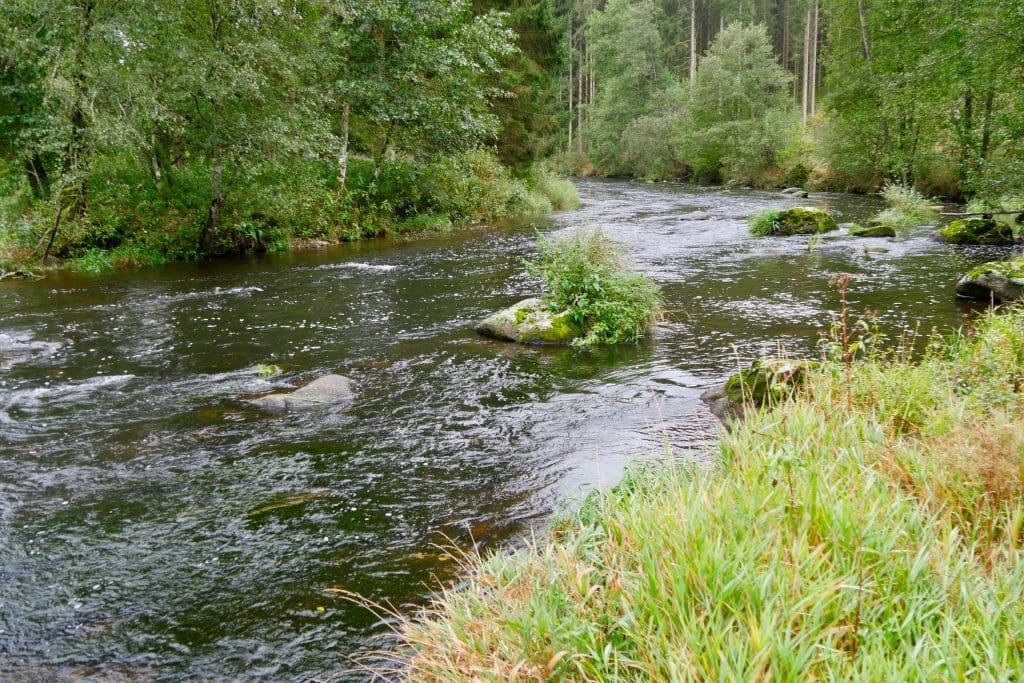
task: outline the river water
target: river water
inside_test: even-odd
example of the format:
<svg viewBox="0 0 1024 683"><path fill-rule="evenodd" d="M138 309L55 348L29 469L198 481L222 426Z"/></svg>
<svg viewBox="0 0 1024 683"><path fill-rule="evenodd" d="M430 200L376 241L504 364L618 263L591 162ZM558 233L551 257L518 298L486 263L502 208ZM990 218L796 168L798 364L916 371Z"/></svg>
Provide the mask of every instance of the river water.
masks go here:
<svg viewBox="0 0 1024 683"><path fill-rule="evenodd" d="M343 596L348 591L408 612L459 571L442 546L493 548L523 540L563 504L617 481L628 462L650 458L701 458L717 427L698 395L756 354L767 352L811 353L839 303L829 275L853 272L852 306L879 310L883 330L952 330L971 312L952 292L961 271L1006 251L949 247L932 241L926 228L896 240L847 237L760 239L747 236L745 219L760 208L801 204L827 206L841 221L862 220L880 207L874 198L828 195L793 201L774 193L702 189L684 185L580 181L583 208L551 218L404 241L380 241L264 257L191 264L95 277L62 273L41 282L3 284L0 290L0 680L365 680L352 656L392 644L388 624ZM535 253L535 235L579 228L599 225L628 246L638 267L662 285L669 313L651 338L638 345L596 352L516 347L476 337L471 322L539 290L523 272L522 259ZM359 393L353 404L305 413L266 414L240 400L333 372L353 377ZM277 363L285 373L263 380L255 369L258 363ZM708 210L711 220L688 220L684 213Z"/></svg>

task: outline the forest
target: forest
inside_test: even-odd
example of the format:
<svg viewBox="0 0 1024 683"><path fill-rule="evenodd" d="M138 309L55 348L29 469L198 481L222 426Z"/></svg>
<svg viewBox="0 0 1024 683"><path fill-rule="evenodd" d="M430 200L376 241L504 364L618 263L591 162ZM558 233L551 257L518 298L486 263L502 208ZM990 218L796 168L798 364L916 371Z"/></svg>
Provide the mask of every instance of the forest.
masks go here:
<svg viewBox="0 0 1024 683"><path fill-rule="evenodd" d="M334 241L450 226L565 207L574 201L572 190L554 173L874 193L886 180L912 186L929 195L1001 209L1024 189L1024 7L995 0L509 0L359 0L157 0L145 4L112 0L8 0L0 10L0 249L5 269L58 257L91 269L221 254L282 250L296 242Z"/></svg>

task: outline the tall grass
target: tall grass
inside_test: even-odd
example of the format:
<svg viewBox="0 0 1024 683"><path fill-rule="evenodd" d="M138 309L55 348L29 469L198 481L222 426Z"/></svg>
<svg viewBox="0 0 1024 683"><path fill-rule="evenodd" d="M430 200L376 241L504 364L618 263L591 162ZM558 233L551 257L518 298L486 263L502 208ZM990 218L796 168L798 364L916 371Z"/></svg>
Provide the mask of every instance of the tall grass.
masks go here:
<svg viewBox="0 0 1024 683"><path fill-rule="evenodd" d="M779 228L779 223L781 212L775 209L765 209L751 216L749 225L751 234L758 236L766 236L774 234Z"/></svg>
<svg viewBox="0 0 1024 683"><path fill-rule="evenodd" d="M910 186L891 182L887 182L883 188L882 195L888 207L873 218L871 222L898 228L903 228L935 223L939 217L938 212L933 205L932 201Z"/></svg>
<svg viewBox="0 0 1024 683"><path fill-rule="evenodd" d="M675 463L635 470L615 490L593 497L527 551L478 560L466 585L442 593L426 616L405 627L407 676L412 681L529 680L859 680L1012 680L1024 669L1024 608L1024 424L1020 421L1024 372L1024 310L988 316L974 333L935 343L919 363L877 355L846 368L839 362L814 373L803 394L770 412L757 413L720 441L710 469Z"/></svg>
<svg viewBox="0 0 1024 683"><path fill-rule="evenodd" d="M540 239L538 259L527 264L530 273L544 280L547 290L545 298L551 310L557 312L568 310L573 320L586 334L574 342L578 347L636 341L648 331L661 307L660 291L657 285L641 274L630 268L625 249L600 230L580 230L568 236L553 240Z"/></svg>

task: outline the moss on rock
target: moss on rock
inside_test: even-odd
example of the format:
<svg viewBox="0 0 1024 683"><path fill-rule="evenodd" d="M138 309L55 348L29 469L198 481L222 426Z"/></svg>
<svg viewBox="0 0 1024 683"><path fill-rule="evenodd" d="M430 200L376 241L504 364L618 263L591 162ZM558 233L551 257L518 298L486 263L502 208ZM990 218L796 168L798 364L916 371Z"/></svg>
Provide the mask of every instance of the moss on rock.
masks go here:
<svg viewBox="0 0 1024 683"><path fill-rule="evenodd" d="M582 331L573 321L569 311L551 312L540 298L531 298L520 302L489 317L476 326L476 331L482 335L505 341L510 341L525 344L552 345L567 345L583 335Z"/></svg>
<svg viewBox="0 0 1024 683"><path fill-rule="evenodd" d="M756 234L765 234L786 236L804 234L817 234L837 230L839 224L826 212L819 209L807 207L796 207L782 210L772 214L772 219L768 228L758 229L756 225L751 227Z"/></svg>
<svg viewBox="0 0 1024 683"><path fill-rule="evenodd" d="M1005 245L1009 245L1014 243L1013 229L1010 225L986 218L967 218L951 222L939 231L939 235L944 242L954 244Z"/></svg>
<svg viewBox="0 0 1024 683"><path fill-rule="evenodd" d="M1024 259L989 262L974 268L961 278L956 287L957 295L967 298L1000 302L1016 301L1024 297Z"/></svg>
<svg viewBox="0 0 1024 683"><path fill-rule="evenodd" d="M727 398L734 403L752 403L759 406L775 403L789 395L806 380L807 370L814 365L809 361L778 358L759 358L752 362L751 366L730 377L725 384L725 393Z"/></svg>
<svg viewBox="0 0 1024 683"><path fill-rule="evenodd" d="M854 237L895 237L897 233L894 227L882 224L870 224L863 226L856 224L852 224L849 229L849 234Z"/></svg>

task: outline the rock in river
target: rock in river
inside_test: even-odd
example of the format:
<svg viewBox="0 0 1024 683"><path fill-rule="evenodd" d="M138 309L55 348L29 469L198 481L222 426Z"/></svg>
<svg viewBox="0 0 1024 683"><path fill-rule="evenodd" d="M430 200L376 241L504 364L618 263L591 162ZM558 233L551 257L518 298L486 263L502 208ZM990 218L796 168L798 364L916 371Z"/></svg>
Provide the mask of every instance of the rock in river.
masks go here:
<svg viewBox="0 0 1024 683"><path fill-rule="evenodd" d="M349 377L333 374L329 374L315 380L301 388L289 393L276 393L248 400L248 402L271 411L281 411L307 409L351 400L354 396L354 383Z"/></svg>
<svg viewBox="0 0 1024 683"><path fill-rule="evenodd" d="M1001 261L985 263L973 269L961 278L956 287L956 292L960 297L1000 302L1014 301L1024 297L1024 259L1009 261Z"/></svg>
<svg viewBox="0 0 1024 683"><path fill-rule="evenodd" d="M870 223L865 226L854 224L850 226L849 231L850 236L857 237L895 237L897 233L894 227L882 224Z"/></svg>
<svg viewBox="0 0 1024 683"><path fill-rule="evenodd" d="M681 218L688 220L706 220L711 218L711 214L706 211L697 210L682 215Z"/></svg>
<svg viewBox="0 0 1024 683"><path fill-rule="evenodd" d="M738 420L742 420L748 408L773 405L790 395L807 380L807 371L817 365L812 361L781 358L760 358L753 361L749 367L729 377L724 385L706 391L701 397L709 406L712 413L727 425Z"/></svg>
<svg viewBox="0 0 1024 683"><path fill-rule="evenodd" d="M1012 245L1014 241L1013 229L1010 225L987 218L968 218L951 222L939 231L939 236L944 242L954 244L1005 245Z"/></svg>
<svg viewBox="0 0 1024 683"><path fill-rule="evenodd" d="M838 229L838 225L834 218L824 211L819 209L807 207L795 207L779 211L770 234L786 236L792 235L824 233Z"/></svg>
<svg viewBox="0 0 1024 683"><path fill-rule="evenodd" d="M553 314L540 298L531 298L520 302L489 317L475 326L476 331L482 335L506 341L528 344L566 345L582 335L582 331L572 320L568 311Z"/></svg>

